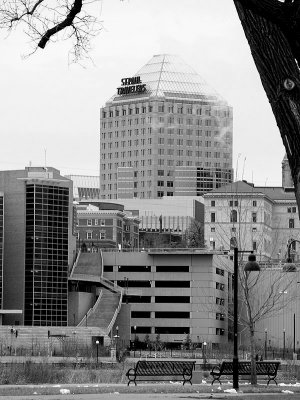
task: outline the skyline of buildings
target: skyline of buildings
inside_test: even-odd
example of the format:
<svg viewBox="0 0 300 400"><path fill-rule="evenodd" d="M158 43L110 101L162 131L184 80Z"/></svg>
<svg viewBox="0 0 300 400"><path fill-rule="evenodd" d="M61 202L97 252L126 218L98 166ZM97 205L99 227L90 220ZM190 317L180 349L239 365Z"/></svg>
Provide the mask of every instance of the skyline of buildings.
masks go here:
<svg viewBox="0 0 300 400"><path fill-rule="evenodd" d="M252 182L233 182L232 153L232 108L191 69L176 56L157 54L133 78L122 80L122 86L101 110L100 147L100 176L70 175L63 177L57 169L48 167L27 167L23 170L11 171L0 171L0 267L2 320L4 324L35 326L81 326L98 323L102 319L101 331L92 336L92 344L101 333L101 343L107 341L118 320L129 334L151 335L152 339L159 334L165 342L181 343L188 334L196 344L208 341L212 348L231 339L230 323L224 316L232 301L231 284L232 257L223 251L236 247L254 250L263 262L284 261L287 242L298 237L299 229L295 196L286 157L282 160L282 187L256 187ZM139 233L158 233L158 244L172 243L173 235L182 236L195 221L202 225L206 249L196 254L192 249L181 253L174 249L164 252L139 244ZM103 318L108 304L112 305L107 321ZM162 241L162 233L169 234L169 243ZM125 312L122 303L130 304L131 310ZM223 270L218 262L219 258L226 266ZM211 309L205 309L209 299ZM295 243L293 255L298 251Z"/></svg>

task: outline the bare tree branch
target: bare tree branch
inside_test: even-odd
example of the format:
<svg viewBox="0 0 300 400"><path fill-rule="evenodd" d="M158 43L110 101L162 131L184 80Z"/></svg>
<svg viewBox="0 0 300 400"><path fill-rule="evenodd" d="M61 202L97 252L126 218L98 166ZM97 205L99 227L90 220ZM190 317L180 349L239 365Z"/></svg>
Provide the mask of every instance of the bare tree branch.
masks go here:
<svg viewBox="0 0 300 400"><path fill-rule="evenodd" d="M23 25L25 34L29 37L34 46L34 53L38 48L44 49L50 40L71 40L73 44L72 54L75 62L87 55L90 48L90 40L100 32L102 28L102 23L98 19L93 10L89 13L89 6L93 3L101 3L101 0L2 0L0 7L0 29L6 29L10 31L22 24Z"/></svg>
<svg viewBox="0 0 300 400"><path fill-rule="evenodd" d="M75 18L77 14L79 14L82 8L82 0L75 0L71 9L69 13L64 20L50 29L48 29L44 35L42 37L37 46L43 49L44 49L47 43L51 37L52 36L69 26L73 25L74 18Z"/></svg>

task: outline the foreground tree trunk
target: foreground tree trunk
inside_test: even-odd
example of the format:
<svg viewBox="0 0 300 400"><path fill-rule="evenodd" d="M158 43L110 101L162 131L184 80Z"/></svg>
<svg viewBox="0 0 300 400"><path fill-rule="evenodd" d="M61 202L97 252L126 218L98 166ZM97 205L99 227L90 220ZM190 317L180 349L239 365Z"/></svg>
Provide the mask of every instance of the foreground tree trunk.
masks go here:
<svg viewBox="0 0 300 400"><path fill-rule="evenodd" d="M234 0L235 5L251 50L252 55L276 120L286 151L294 183L298 209L300 209L300 78L299 74L300 56L300 0L288 0L284 3L274 0Z"/></svg>

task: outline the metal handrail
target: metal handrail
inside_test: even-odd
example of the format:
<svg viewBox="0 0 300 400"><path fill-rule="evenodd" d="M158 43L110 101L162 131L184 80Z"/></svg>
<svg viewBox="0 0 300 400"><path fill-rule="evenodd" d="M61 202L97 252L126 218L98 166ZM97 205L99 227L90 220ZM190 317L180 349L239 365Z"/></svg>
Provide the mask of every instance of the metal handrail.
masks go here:
<svg viewBox="0 0 300 400"><path fill-rule="evenodd" d="M78 263L79 258L81 253L81 250L79 249L76 259L72 267L70 274L70 278L71 278Z"/></svg>
<svg viewBox="0 0 300 400"><path fill-rule="evenodd" d="M99 304L101 300L103 294L102 289L98 297L98 298L93 307L91 307L82 319L77 326L81 326L81 325L89 316L89 315L93 313Z"/></svg>

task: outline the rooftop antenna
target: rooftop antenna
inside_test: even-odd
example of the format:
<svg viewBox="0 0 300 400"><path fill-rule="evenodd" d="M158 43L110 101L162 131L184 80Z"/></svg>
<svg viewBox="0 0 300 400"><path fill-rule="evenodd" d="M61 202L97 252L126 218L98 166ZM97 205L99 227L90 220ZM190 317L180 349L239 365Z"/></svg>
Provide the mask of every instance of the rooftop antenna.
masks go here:
<svg viewBox="0 0 300 400"><path fill-rule="evenodd" d="M47 172L47 150L48 149L44 148L44 168Z"/></svg>

